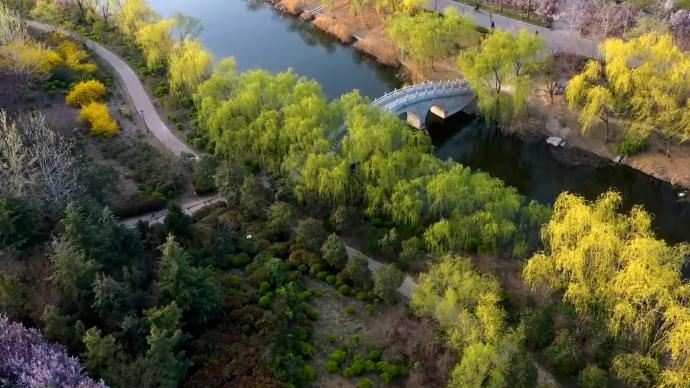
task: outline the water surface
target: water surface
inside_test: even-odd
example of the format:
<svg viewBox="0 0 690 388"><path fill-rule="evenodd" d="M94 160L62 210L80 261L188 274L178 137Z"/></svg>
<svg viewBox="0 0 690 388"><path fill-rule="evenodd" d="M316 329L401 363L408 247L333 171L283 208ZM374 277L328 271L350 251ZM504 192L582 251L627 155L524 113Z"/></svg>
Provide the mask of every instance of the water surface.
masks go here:
<svg viewBox="0 0 690 388"><path fill-rule="evenodd" d="M672 242L690 241L690 203L677 201L677 192L671 185L624 166L607 163L567 163L541 138L525 140L486 130L480 120L470 116L458 115L443 122L429 123L432 140L437 147L437 155L443 159L452 158L470 167L481 169L515 187L524 195L546 204L552 203L559 193L566 190L593 199L608 189L618 190L625 199L625 210L638 203L654 215L653 226L658 235ZM393 70L382 66L306 23L294 17L281 15L266 4L241 0L150 0L152 7L164 16L178 11L200 18L205 28L200 38L216 57L234 56L240 71L259 67L271 71L282 71L292 67L298 74L318 80L328 97L334 98L353 89L359 89L364 95L374 98L400 85Z"/></svg>
<svg viewBox="0 0 690 388"><path fill-rule="evenodd" d="M329 35L294 17L276 12L267 4L255 1L229 0L149 0L152 8L166 17L177 11L199 18L204 26L201 38L205 46L218 58L234 56L239 70L262 68L274 72L283 71L292 68L299 74L319 81L328 97L333 98L357 88L362 94L373 98L401 85L394 71L379 64L350 47L341 44Z"/></svg>

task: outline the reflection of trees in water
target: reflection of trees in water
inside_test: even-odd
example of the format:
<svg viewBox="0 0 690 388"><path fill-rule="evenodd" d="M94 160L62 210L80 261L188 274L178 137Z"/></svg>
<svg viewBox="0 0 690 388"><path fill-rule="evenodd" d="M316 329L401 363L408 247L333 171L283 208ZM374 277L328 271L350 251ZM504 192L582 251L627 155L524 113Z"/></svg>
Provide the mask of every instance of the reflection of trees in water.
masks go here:
<svg viewBox="0 0 690 388"><path fill-rule="evenodd" d="M267 4L262 0L245 0L246 8L251 11L254 12L265 7Z"/></svg>
<svg viewBox="0 0 690 388"><path fill-rule="evenodd" d="M317 46L318 45L326 49L329 54L335 53L338 44L335 38L320 30L309 23L304 22L295 17L280 15L287 23L287 30L298 34L305 44L311 47Z"/></svg>

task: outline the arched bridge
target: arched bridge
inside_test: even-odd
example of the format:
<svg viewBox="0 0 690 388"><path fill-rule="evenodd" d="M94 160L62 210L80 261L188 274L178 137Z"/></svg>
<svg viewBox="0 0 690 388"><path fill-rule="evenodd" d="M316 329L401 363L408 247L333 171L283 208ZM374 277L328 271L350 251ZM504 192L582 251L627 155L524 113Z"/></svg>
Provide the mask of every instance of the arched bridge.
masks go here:
<svg viewBox="0 0 690 388"><path fill-rule="evenodd" d="M371 105L379 107L383 110L392 112L399 116L405 116L408 123L418 129L425 129L426 116L430 112L441 118L446 118L463 110L470 112L475 109L475 95L465 80L457 79L448 81L434 82L430 81L394 90L374 100ZM344 123L337 129L337 137L344 136L346 129Z"/></svg>

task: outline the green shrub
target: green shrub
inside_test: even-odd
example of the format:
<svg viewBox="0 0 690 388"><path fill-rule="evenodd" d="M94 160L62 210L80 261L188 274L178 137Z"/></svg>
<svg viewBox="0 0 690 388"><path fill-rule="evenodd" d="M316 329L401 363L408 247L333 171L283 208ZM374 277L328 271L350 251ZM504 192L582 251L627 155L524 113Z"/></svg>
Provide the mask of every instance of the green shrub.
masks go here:
<svg viewBox="0 0 690 388"><path fill-rule="evenodd" d="M306 313L308 318L309 319L313 321L317 320L318 318L318 312L315 310L317 309L309 308Z"/></svg>
<svg viewBox="0 0 690 388"><path fill-rule="evenodd" d="M575 348L574 341L570 333L566 330L560 330L556 335L552 343L545 349L544 354L548 360L554 367L556 371L564 375L571 375L581 368L581 364L575 355Z"/></svg>
<svg viewBox="0 0 690 388"><path fill-rule="evenodd" d="M594 364L590 364L583 369L578 375L578 382L580 383L580 387L585 388L603 388L608 386L608 376L606 372Z"/></svg>
<svg viewBox="0 0 690 388"><path fill-rule="evenodd" d="M339 365L344 362L347 357L347 353L343 350L341 349L337 349L330 353L328 357L328 360L334 361L337 365Z"/></svg>
<svg viewBox="0 0 690 388"><path fill-rule="evenodd" d="M365 361L358 356L354 356L351 366L347 368L343 371L343 376L347 378L358 376L362 375L365 371L366 365Z"/></svg>
<svg viewBox="0 0 690 388"><path fill-rule="evenodd" d="M324 271L320 271L316 274L316 278L319 280L325 280L328 275L328 273Z"/></svg>
<svg viewBox="0 0 690 388"><path fill-rule="evenodd" d="M313 292L310 290L305 290L298 295L298 299L303 302L307 301L313 296Z"/></svg>
<svg viewBox="0 0 690 388"><path fill-rule="evenodd" d="M357 300L362 301L366 300L367 298L367 293L360 291L361 292L357 292L356 297Z"/></svg>
<svg viewBox="0 0 690 388"><path fill-rule="evenodd" d="M618 142L614 144L614 148L618 154L625 155L633 155L641 152L645 150L647 146L647 136L642 136L636 135L628 131L626 131L622 139Z"/></svg>
<svg viewBox="0 0 690 388"><path fill-rule="evenodd" d="M342 310L346 313L350 315L354 314L355 312L355 310L353 306L347 306Z"/></svg>
<svg viewBox="0 0 690 388"><path fill-rule="evenodd" d="M375 308L375 305L373 304L368 304L364 306L366 311L369 315L372 315Z"/></svg>
<svg viewBox="0 0 690 388"><path fill-rule="evenodd" d="M316 378L316 372L314 368L312 366L308 365L304 365L304 366L301 373L300 374L300 381L307 382L312 382L317 379Z"/></svg>
<svg viewBox="0 0 690 388"><path fill-rule="evenodd" d="M370 379L365 377L365 378L360 379L357 384L357 388L372 388L372 384Z"/></svg>
<svg viewBox="0 0 690 388"><path fill-rule="evenodd" d="M381 351L375 349L369 351L367 357L368 360L377 361L378 361L381 359L382 355Z"/></svg>
<svg viewBox="0 0 690 388"><path fill-rule="evenodd" d="M262 281L260 284L259 289L260 287L260 293L263 294L270 290L271 288L271 284L267 281Z"/></svg>
<svg viewBox="0 0 690 388"><path fill-rule="evenodd" d="M339 293L343 295L347 295L349 293L350 289L350 288L348 285L344 284L338 288Z"/></svg>
<svg viewBox="0 0 690 388"><path fill-rule="evenodd" d="M337 363L333 360L328 360L324 363L324 367L327 372L331 373L335 373L337 372L339 368Z"/></svg>
<svg viewBox="0 0 690 388"><path fill-rule="evenodd" d="M335 284L336 280L336 277L333 275L329 275L326 277L326 281L327 283L332 285Z"/></svg>
<svg viewBox="0 0 690 388"><path fill-rule="evenodd" d="M310 358L314 355L315 351L314 347L310 344L306 342L302 341L301 340L298 344L299 351L302 356L306 358Z"/></svg>
<svg viewBox="0 0 690 388"><path fill-rule="evenodd" d="M271 300L269 296L265 295L266 296L262 296L259 300L259 306L262 308L267 309L269 308L271 304Z"/></svg>
<svg viewBox="0 0 690 388"><path fill-rule="evenodd" d="M250 261L251 263L251 259L248 254L242 252L231 257L231 263L233 267L238 268L246 266Z"/></svg>

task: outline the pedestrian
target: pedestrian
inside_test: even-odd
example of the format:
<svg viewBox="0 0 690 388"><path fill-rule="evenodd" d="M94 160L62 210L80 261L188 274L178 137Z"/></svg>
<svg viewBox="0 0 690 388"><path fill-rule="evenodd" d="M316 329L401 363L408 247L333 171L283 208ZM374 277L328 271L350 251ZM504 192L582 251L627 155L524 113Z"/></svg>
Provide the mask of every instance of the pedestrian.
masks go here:
<svg viewBox="0 0 690 388"><path fill-rule="evenodd" d="M495 29L495 25L494 21L491 21L491 28L492 30Z"/></svg>
<svg viewBox="0 0 690 388"><path fill-rule="evenodd" d="M538 36L539 35L539 31L537 30L535 30L535 35Z"/></svg>

